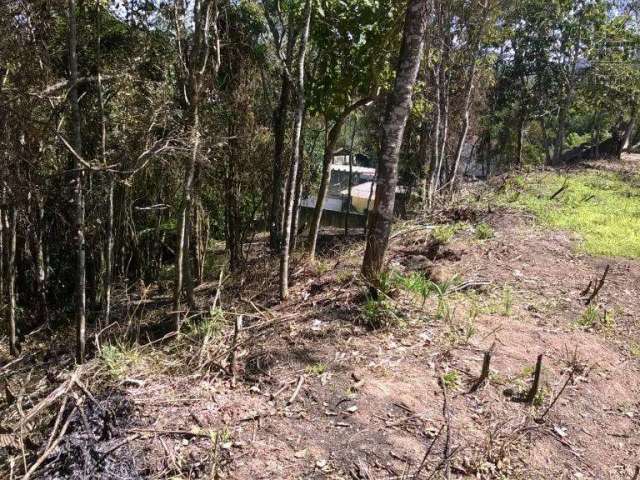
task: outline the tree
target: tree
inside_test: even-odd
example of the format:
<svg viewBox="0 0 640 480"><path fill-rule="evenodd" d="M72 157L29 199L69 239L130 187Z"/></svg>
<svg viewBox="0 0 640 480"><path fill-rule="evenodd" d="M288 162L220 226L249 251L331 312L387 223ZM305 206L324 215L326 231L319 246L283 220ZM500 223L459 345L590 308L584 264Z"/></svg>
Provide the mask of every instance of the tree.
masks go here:
<svg viewBox="0 0 640 480"><path fill-rule="evenodd" d="M81 121L81 115L78 96L78 75L76 5L75 0L68 0L69 38L68 42L69 56L70 88L69 99L72 115L73 162L75 171L74 186L74 201L75 207L74 224L76 240L76 335L77 346L76 357L78 363L83 363L85 355L86 303L86 278L85 261L86 257L84 232L85 224L85 209L83 189L84 166L81 161L83 153L82 146Z"/></svg>
<svg viewBox="0 0 640 480"><path fill-rule="evenodd" d="M183 107L186 111L185 131L190 135L191 153L186 161L182 191L182 197L178 212L177 233L178 242L175 269L174 299L175 329L179 331L182 319L181 300L183 285L186 285L187 301L190 307L194 308L193 289L192 264L190 253L191 229L191 218L194 192L193 188L200 151L201 134L200 127L200 112L204 91L205 73L211 68L214 79L220 64L220 52L217 37L218 5L216 0L197 0L193 2L193 32L191 42L186 43L184 24L190 22L185 17L185 12L181 11L181 2L176 0L176 35L179 40L178 53L178 62L180 74L180 90L184 90ZM213 43L215 49L211 53Z"/></svg>
<svg viewBox="0 0 640 480"><path fill-rule="evenodd" d="M296 95L297 103L295 112L293 133L294 137L288 187L283 234L283 244L280 266L280 299L285 300L288 296L289 256L290 256L291 232L294 211L296 183L301 151L300 144L301 140L303 119L305 111L305 60L310 27L311 13L311 0L305 0L304 25L301 36L300 49L298 56Z"/></svg>
<svg viewBox="0 0 640 480"><path fill-rule="evenodd" d="M331 164L341 137L343 128L349 116L357 110L374 102L380 89L386 86L389 74L387 67L390 49L396 42L395 17L393 13L396 8L394 1L373 2L361 1L348 4L341 1L332 0L323 2L322 21L316 22L312 37L319 55L314 62L317 66L310 90L310 113L321 115L326 125L326 133L321 175L307 243L307 254L310 260L314 259L324 206L330 182Z"/></svg>
<svg viewBox="0 0 640 480"><path fill-rule="evenodd" d="M405 126L412 104L412 90L415 83L420 65L427 22L427 0L410 0L407 8L402 43L400 50L394 85L387 104L383 126L382 148L378 166L378 176L374 206L369 217L369 226L365 253L362 266L362 274L375 287L383 270L383 264L392 225L397 181L397 165Z"/></svg>

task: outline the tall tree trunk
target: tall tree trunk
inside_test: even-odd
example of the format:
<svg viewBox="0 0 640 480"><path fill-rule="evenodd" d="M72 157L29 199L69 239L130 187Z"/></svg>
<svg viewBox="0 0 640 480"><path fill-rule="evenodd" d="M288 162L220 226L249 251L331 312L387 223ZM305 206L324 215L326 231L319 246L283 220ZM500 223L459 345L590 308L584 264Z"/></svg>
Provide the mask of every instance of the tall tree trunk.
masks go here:
<svg viewBox="0 0 640 480"><path fill-rule="evenodd" d="M44 208L41 200L36 193L33 199L36 220L31 231L30 239L31 243L30 248L33 260L35 275L38 320L43 323L47 321L48 315L46 292L46 271L44 255L43 237L44 233Z"/></svg>
<svg viewBox="0 0 640 480"><path fill-rule="evenodd" d="M427 8L428 0L410 0L407 9L402 43L394 86L387 105L383 127L382 149L379 161L375 202L370 217L365 253L362 268L363 275L373 285L377 285L383 269L383 264L393 220L395 193L398 177L397 167L404 130L412 103L412 90L415 83L421 60L427 21Z"/></svg>
<svg viewBox="0 0 640 480"><path fill-rule="evenodd" d="M441 92L440 83L441 77L440 73L442 69L442 62L439 62L437 71L434 74L435 90L436 94L435 111L434 113L435 117L434 125L433 126L434 138L432 146L431 159L429 169L429 186L427 207L431 208L433 204L435 195L439 187L438 169L440 164L439 150L440 141L441 119Z"/></svg>
<svg viewBox="0 0 640 480"><path fill-rule="evenodd" d="M560 162L563 152L565 137L566 120L567 112L567 105L566 107L567 100L563 99L559 110L558 119L558 124L557 135L555 140L554 149L553 162L556 166Z"/></svg>
<svg viewBox="0 0 640 480"><path fill-rule="evenodd" d="M302 134L300 144L300 153L298 170L296 180L294 199L294 205L292 222L290 244L290 250L295 250L297 243L300 214L300 207L305 161L305 157L304 153L305 145L304 135ZM305 126L306 110L303 116L302 132L305 132Z"/></svg>
<svg viewBox="0 0 640 480"><path fill-rule="evenodd" d="M469 126L471 102L472 100L473 84L475 73L477 57L474 55L472 64L467 83L465 87L465 98L463 119L463 123L460 135L457 143L453 165L450 171L448 180L451 193L455 190L456 186L457 176L464 146L466 142Z"/></svg>
<svg viewBox="0 0 640 480"><path fill-rule="evenodd" d="M7 261L6 270L7 278L6 283L9 326L9 342L10 354L14 356L18 354L17 338L16 333L16 294L15 290L16 278L16 246L17 214L15 205L10 205L8 208L7 222L5 225L7 232L6 240L7 246Z"/></svg>
<svg viewBox="0 0 640 480"><path fill-rule="evenodd" d="M634 103L631 108L630 120L626 126L624 134L620 151L624 152L628 151L631 146L632 139L635 132L637 120L637 110L638 106Z"/></svg>
<svg viewBox="0 0 640 480"><path fill-rule="evenodd" d="M284 177L284 159L288 112L291 95L291 81L286 71L282 73L281 89L277 108L274 113L273 125L274 137L274 156L272 178L273 187L269 219L270 237L270 246L274 251L279 252L282 246L282 226L283 205L286 195ZM286 61L286 68L290 70L295 40L293 36L293 28L291 28L287 37Z"/></svg>
<svg viewBox="0 0 640 480"><path fill-rule="evenodd" d="M523 149L524 133L526 122L526 118L524 113L521 109L518 116L517 140L516 149L516 159L518 167L521 167L523 164Z"/></svg>
<svg viewBox="0 0 640 480"><path fill-rule="evenodd" d="M83 167L78 158L73 157L76 171L74 182L74 200L75 206L74 221L76 245L76 357L77 363L83 363L85 356L86 303L85 240L84 236L85 218L85 211L83 191ZM73 145L76 153L82 157L81 115L79 104L77 83L78 79L77 40L76 7L76 0L68 0L69 32L68 44L70 80L71 86L69 94L72 115Z"/></svg>
<svg viewBox="0 0 640 480"><path fill-rule="evenodd" d="M370 219L370 209L373 196L376 183L377 183L377 176L378 174L377 169L370 184L369 192L366 206L364 214L366 218L365 219L365 224L363 230L363 235L366 237L368 229L368 223Z"/></svg>
<svg viewBox="0 0 640 480"><path fill-rule="evenodd" d="M551 161L550 146L546 123L544 114L540 118L540 124L545 155L545 165L550 165Z"/></svg>
<svg viewBox="0 0 640 480"><path fill-rule="evenodd" d="M225 212L226 227L225 228L226 245L229 253L229 261L230 271L234 272L238 271L241 267L243 259L242 244L242 226L239 201L238 181L236 173L236 168L241 162L241 155L237 138L237 131L231 125L229 135L230 138L224 182Z"/></svg>
<svg viewBox="0 0 640 480"><path fill-rule="evenodd" d="M337 147L337 143L342 126L342 123L337 122L331 129L328 134L323 157L323 165L321 179L311 222L307 248L307 253L310 260L314 260L316 251L317 240L321 223L323 210L330 183L331 169L331 164Z"/></svg>
<svg viewBox="0 0 640 480"><path fill-rule="evenodd" d="M6 221L5 195L3 188L3 193L0 199L0 312L4 312L4 304L6 300L6 283L7 277L6 273L7 255L7 242L6 238L7 234Z"/></svg>
<svg viewBox="0 0 640 480"><path fill-rule="evenodd" d="M183 285L186 287L187 303L190 307L194 307L193 288L193 282L191 276L191 260L189 251L191 223L190 221L193 201L193 184L195 175L196 163L199 153L200 136L198 111L196 106L193 112L193 120L191 136L192 150L186 165L180 209L178 215L178 244L175 267L174 301L175 329L179 332L182 321L181 300Z"/></svg>
<svg viewBox="0 0 640 480"><path fill-rule="evenodd" d="M104 322L104 326L108 325L110 321L111 311L113 272L114 251L114 202L115 178L112 173L107 173L107 211L106 234L104 250L104 278L103 282ZM102 59L101 55L102 37L101 9L99 0L96 0L96 11L98 35L97 44L97 63L98 67L97 82L101 131L100 148L101 162L106 168L107 164L107 153L106 149L107 135L107 120L105 108L105 102L102 78Z"/></svg>
<svg viewBox="0 0 640 480"><path fill-rule="evenodd" d="M214 0L194 0L193 5L193 27L192 44L188 57L179 47L180 65L186 65L186 82L185 89L188 98L186 102L188 108L186 126L191 136L191 153L186 163L181 202L178 213L177 232L178 241L175 268L174 294L173 305L175 330L179 332L182 321L182 313L181 298L184 284L187 303L190 308L195 308L193 288L191 249L191 220L194 192L193 188L201 140L199 110L205 73L210 62L211 41L216 42L215 57L212 63L213 77L217 74L220 61L220 52L217 29L218 3ZM177 36L181 35L178 18L175 23ZM212 28L213 34L209 33Z"/></svg>
<svg viewBox="0 0 640 480"><path fill-rule="evenodd" d="M283 235L283 246L281 255L280 270L280 296L281 300L287 300L289 292L289 269L291 234L292 221L295 197L295 189L300 157L300 146L302 130L303 118L305 110L305 93L304 78L305 60L310 27L311 11L311 0L306 0L305 5L305 22L301 40L298 62L298 76L296 90L297 103L294 121L294 140L291 163L289 173L288 193L287 194L288 199L285 212Z"/></svg>
<svg viewBox="0 0 640 480"><path fill-rule="evenodd" d="M111 312L113 273L114 255L114 201L115 179L111 175L109 181L107 199L107 224L105 256L104 303L104 316L105 326L109 324Z"/></svg>

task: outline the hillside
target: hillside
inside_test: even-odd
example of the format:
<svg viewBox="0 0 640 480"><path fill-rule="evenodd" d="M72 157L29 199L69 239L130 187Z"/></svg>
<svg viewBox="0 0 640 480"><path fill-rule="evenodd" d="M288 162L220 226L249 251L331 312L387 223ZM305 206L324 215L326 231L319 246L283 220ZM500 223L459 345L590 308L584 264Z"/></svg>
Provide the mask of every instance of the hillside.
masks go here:
<svg viewBox="0 0 640 480"><path fill-rule="evenodd" d="M630 248L628 257L590 254L589 223L572 230L560 230L540 215L542 202L566 220L581 181L601 163L566 171L547 171L543 182L538 173L496 178L489 184L467 184L465 197L443 211L395 224L388 255L389 269L378 301L369 297L359 272L363 249L362 238L355 234L345 239L339 231L321 236L318 261L312 265L295 256L290 299L279 303L270 288L275 278L274 260L257 248L246 275L222 277L197 288L197 301L205 316L188 321L178 338L164 328L172 307L159 284L136 287L136 292L118 292L114 322L87 336L100 339L90 361L76 369L70 354L71 332L45 328L28 336L19 357L11 361L2 340L0 377L5 385L0 437L2 478L12 478L24 451L46 442L51 448L38 451L40 463L32 478L256 478L398 479L423 478L544 479L549 478L638 479L640 404L640 261ZM628 159L615 167L614 175L636 213L640 207L635 159ZM538 355L542 355L540 384L531 401L527 400ZM591 202L606 207L611 188L593 189ZM490 352L490 368L486 380L478 382L486 352ZM569 187L550 200L566 179ZM638 245L639 237L620 239Z"/></svg>

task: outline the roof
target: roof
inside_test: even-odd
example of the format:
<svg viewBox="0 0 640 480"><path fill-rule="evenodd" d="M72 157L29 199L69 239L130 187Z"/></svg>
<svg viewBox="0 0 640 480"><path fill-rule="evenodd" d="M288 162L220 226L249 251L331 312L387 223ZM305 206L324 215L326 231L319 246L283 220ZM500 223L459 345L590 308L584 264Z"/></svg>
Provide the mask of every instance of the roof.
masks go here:
<svg viewBox="0 0 640 480"><path fill-rule="evenodd" d="M365 174L369 174L375 176L376 169L374 168L352 165L351 168L353 173ZM334 164L330 167L332 171L349 172L350 170L349 165L342 165Z"/></svg>

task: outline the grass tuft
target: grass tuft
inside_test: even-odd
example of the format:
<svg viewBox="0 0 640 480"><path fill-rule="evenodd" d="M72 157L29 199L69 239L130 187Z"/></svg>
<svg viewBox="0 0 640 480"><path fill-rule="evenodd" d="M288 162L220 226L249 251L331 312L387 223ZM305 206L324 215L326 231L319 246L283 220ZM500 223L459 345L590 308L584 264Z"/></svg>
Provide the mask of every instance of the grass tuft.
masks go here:
<svg viewBox="0 0 640 480"><path fill-rule="evenodd" d="M494 232L493 228L489 225L485 223L479 223L475 228L475 237L479 240L485 240L490 239L494 237Z"/></svg>
<svg viewBox="0 0 640 480"><path fill-rule="evenodd" d="M122 378L126 376L130 369L137 365L141 359L140 351L135 348L121 343L115 343L117 344L106 345L102 347L100 357L110 376L114 378Z"/></svg>

